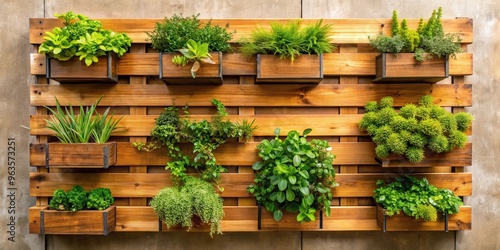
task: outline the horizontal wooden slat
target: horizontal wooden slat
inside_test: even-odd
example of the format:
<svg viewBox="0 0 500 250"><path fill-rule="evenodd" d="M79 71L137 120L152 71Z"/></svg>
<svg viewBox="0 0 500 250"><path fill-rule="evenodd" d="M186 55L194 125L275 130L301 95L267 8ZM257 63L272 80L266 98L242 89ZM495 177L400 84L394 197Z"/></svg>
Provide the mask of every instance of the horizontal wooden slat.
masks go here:
<svg viewBox="0 0 500 250"><path fill-rule="evenodd" d="M135 232L139 231L144 232L150 232L159 231L159 218L155 214L151 206L116 206L116 223L115 232Z"/></svg>
<svg viewBox="0 0 500 250"><path fill-rule="evenodd" d="M30 196L37 196L50 197L56 189L61 188L65 190L69 190L75 185L81 185L84 189L88 190L100 187L105 187L110 188L114 197L152 197L164 187L171 185L170 174L162 173L75 173L30 173ZM333 197L369 197L373 196L373 191L376 187L376 180L388 180L400 175L393 173L386 173L382 174L337 174L336 180L340 185L332 190ZM472 193L472 173L427 173L425 174L411 174L419 178L426 177L430 183L440 188L446 187L453 191L459 196L470 196ZM231 173L226 173L222 175L221 185L226 189L221 195L223 197L252 197L245 189L254 182L255 174Z"/></svg>
<svg viewBox="0 0 500 250"><path fill-rule="evenodd" d="M335 135L366 135L366 133L359 130L358 124L361 119L362 115L332 115L328 116L322 115L282 115L278 116L274 115L245 115L237 116L236 115L228 117L232 121L240 121L246 119L249 121L255 120L254 124L258 126L252 135L257 136L274 136L274 130L277 126L281 128L281 135L285 136L290 130L297 130L301 132L306 128L314 128L309 136L315 136L322 135L326 136ZM143 116L139 115L124 116L118 126L122 128L120 132L112 134L118 136L149 136L152 129L154 128L156 115ZM31 116L30 131L31 135L55 135L55 132L45 127L46 125L45 119L49 119L49 116ZM192 115L191 119L199 121L203 119L210 120L210 116Z"/></svg>
<svg viewBox="0 0 500 250"><path fill-rule="evenodd" d="M376 212L376 207L372 206L331 206L331 212L329 217L323 214L323 227L322 231L376 231L380 230L377 224L375 216Z"/></svg>
<svg viewBox="0 0 500 250"><path fill-rule="evenodd" d="M374 148L374 144L370 142L343 143L329 142L332 148L332 152L336 157L334 161L334 165L376 165ZM117 142L117 162L114 166L165 166L169 159L166 149L158 149L150 152L140 151L133 147L131 142ZM261 159L258 156L258 151L256 147L259 143L255 142L247 143L227 143L220 146L215 152L215 156L219 164L226 166L250 166ZM30 147L30 166L44 166L45 162L45 153L37 147ZM183 145L182 150L187 153L188 147Z"/></svg>
<svg viewBox="0 0 500 250"><path fill-rule="evenodd" d="M164 106L189 104L191 106L212 106L211 101L214 98L218 99L227 106L245 106L268 107L284 106L297 107L347 107L364 106L367 102L380 99L387 96L392 96L396 106L401 106L407 103L418 103L420 97L427 94L432 94L436 104L443 106L456 106L460 107L472 105L472 85L468 84L354 84L345 85L335 84L320 84L315 86L297 84L249 85L196 86L196 88L189 86L133 85L118 84L105 86L101 85L76 84L71 86L65 85L31 85L31 105L36 106L50 105L55 106L55 95L62 105L75 104L90 105L103 95L100 106Z"/></svg>
<svg viewBox="0 0 500 250"><path fill-rule="evenodd" d="M323 60L324 76L375 76L375 57L378 53L325 53ZM127 53L118 60L118 75L144 75L159 76L159 53ZM236 53L234 54L223 54L223 69L222 71L223 75L256 75L257 66L255 57L248 57ZM473 72L473 57L471 53L462 53L457 55L457 59L450 58L449 74L453 76L466 75L471 75ZM46 75L45 56L46 55L42 54L30 53L31 63L31 74L36 75Z"/></svg>
<svg viewBox="0 0 500 250"><path fill-rule="evenodd" d="M391 27L391 19L323 19L323 24L332 24L331 37L334 43L342 44L363 43L368 43L368 36L374 37L382 31L386 34L390 33ZM132 38L134 43L145 43L149 42L146 32L150 32L154 30L155 22L162 22L164 19L94 19L100 20L104 28L113 30L117 32L124 32ZM270 22L284 22L297 19L213 19L211 24L217 24L224 26L229 23L229 30L237 30L231 41L236 42L243 37L247 37L259 26L268 28ZM30 18L30 43L35 44L39 44L43 42L43 38L45 31L49 31L58 26L63 26L60 20L53 18ZM463 43L472 43L473 39L472 19L462 18L458 19L443 19L442 22L445 32L450 33L459 33ZM416 28L420 20L416 18L407 19L410 28ZM302 23L314 23L319 19L302 19ZM208 20L200 19L202 22ZM384 25L382 29L380 25Z"/></svg>

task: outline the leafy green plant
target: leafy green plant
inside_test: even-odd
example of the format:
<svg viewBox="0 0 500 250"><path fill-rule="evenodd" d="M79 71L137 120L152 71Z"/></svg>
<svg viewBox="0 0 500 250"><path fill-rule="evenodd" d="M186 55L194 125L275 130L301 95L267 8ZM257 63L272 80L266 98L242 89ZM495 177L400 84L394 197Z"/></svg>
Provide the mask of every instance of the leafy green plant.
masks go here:
<svg viewBox="0 0 500 250"><path fill-rule="evenodd" d="M46 127L56 132L56 137L63 143L88 143L91 138L97 143L103 143L107 142L112 132L116 130L118 122L124 117L113 119L113 114L109 115L110 107L101 115L95 110L102 98L102 97L89 107L84 108L81 104L79 113L76 115L71 104L63 110L57 98L56 98L56 109L45 106L52 114L49 120L45 119L47 125Z"/></svg>
<svg viewBox="0 0 500 250"><path fill-rule="evenodd" d="M212 237L214 233L222 234L221 227L221 221L224 216L223 206L223 202L211 184L196 177L187 176L183 185L179 187L167 187L163 189L157 194L153 198L150 203L154 211L161 220L169 227L180 225L187 228L188 232L194 225L193 221L201 220L201 222L210 224L210 236Z"/></svg>
<svg viewBox="0 0 500 250"><path fill-rule="evenodd" d="M99 21L91 20L86 16L70 12L62 14L56 14L55 16L63 21L65 28L56 27L51 32L47 31L44 40L39 49L39 53L47 54L49 57L64 61L71 59L74 56L79 56L79 60L84 60L88 67L93 63L98 61L98 57L106 55L107 52L113 52L120 56L126 53L131 44L132 40L124 33L116 33L112 31L104 29Z"/></svg>
<svg viewBox="0 0 500 250"><path fill-rule="evenodd" d="M394 182L387 184L381 180L377 181L377 189L374 190L374 195L375 201L388 211L386 213L389 217L395 214L399 214L402 210L406 215L414 217L417 219L422 218L427 221L435 221L437 218L437 211L447 214L454 214L459 212L459 206L463 205L462 200L458 197L449 189L439 189L429 183L426 178L418 179L412 176L406 176L402 177L397 177Z"/></svg>
<svg viewBox="0 0 500 250"><path fill-rule="evenodd" d="M114 199L109 188L97 188L88 192L87 208L90 209L104 210L111 206L114 202Z"/></svg>
<svg viewBox="0 0 500 250"><path fill-rule="evenodd" d="M194 79L197 71L200 67L201 62L205 63L214 64L216 63L211 60L211 55L209 54L208 47L208 43L203 43L197 42L191 39L189 39L186 44L186 48L179 49L178 51L182 53L182 56L174 56L172 60L173 63L178 66L184 66L189 62L193 61L193 65L191 69L191 74Z"/></svg>
<svg viewBox="0 0 500 250"><path fill-rule="evenodd" d="M181 13L180 15L175 14L170 18L165 18L164 22L157 22L153 32L147 33L151 42L153 48L160 52L174 52L185 47L189 39L196 41L202 44L208 44L208 51L214 51L227 52L231 50L229 42L236 31L228 32L229 24L224 27L217 25L212 25L210 21L204 23L197 19L200 14L189 17L183 17Z"/></svg>
<svg viewBox="0 0 500 250"><path fill-rule="evenodd" d="M219 101L213 98L212 102L217 108L217 113L211 119L211 121L203 120L197 122L190 119L187 105L184 109L185 118L181 119L177 107L170 107L157 118L155 126L151 132L152 142L148 144L144 143L134 143L135 147L147 150L160 146L166 146L170 156L171 160L166 167L167 170L171 170L173 179L179 183L184 181L187 176L186 172L188 167L193 167L199 172L202 179L209 182L218 182L221 173L227 170L218 164L213 152L217 147L224 143L230 138L250 138L253 131L257 128L253 124L246 121L239 123L229 121L227 112L224 105ZM193 145L193 157L183 154L178 143L187 142ZM149 144L157 144L152 146Z"/></svg>
<svg viewBox="0 0 500 250"><path fill-rule="evenodd" d="M71 190L67 192L61 189L55 190L51 199L49 203L49 208L51 209L63 211L78 211L86 209L94 209L103 210L111 206L114 200L109 189L105 188L97 188L92 190L88 193L79 185L75 185Z"/></svg>
<svg viewBox="0 0 500 250"><path fill-rule="evenodd" d="M393 153L404 155L410 162L414 163L422 161L424 157L425 150L430 150L437 153L448 152L456 148L463 148L468 141L467 136L464 132L469 128L472 122L472 117L470 114L463 112L452 114L441 107L433 103L433 96L427 95L420 99L419 106L412 104L407 104L400 109L399 113L393 108L393 99L390 97L385 97L378 103L374 101L367 103L365 107L366 112L359 124L360 129L366 130L371 137L376 146L375 150L378 157L384 158Z"/></svg>
<svg viewBox="0 0 500 250"><path fill-rule="evenodd" d="M331 149L327 141L315 139L308 143L306 137L312 130L307 128L301 137L297 131L290 131L284 141L279 138L280 129L275 129L275 140L263 140L257 147L262 160L253 164L252 168L257 171L255 185L251 185L247 190L256 197L257 203L262 205L273 214L274 219L278 221L282 219L283 211L298 212L297 219L301 223L315 220L315 214L318 209L324 209L326 215L330 216L330 207L332 198L331 189L337 185L334 179L335 175L332 163L335 156L330 153Z"/></svg>
<svg viewBox="0 0 500 250"><path fill-rule="evenodd" d="M328 24L322 25L322 19L314 24L302 26L300 20L290 21L285 24L273 22L270 25L270 31L260 27L253 31L250 37L242 39L240 52L247 55L262 54L269 54L278 55L280 59L288 58L293 62L295 58L303 54L320 54L330 52L336 47L331 43L330 34L331 25Z"/></svg>
<svg viewBox="0 0 500 250"><path fill-rule="evenodd" d="M415 60L422 61L435 57L439 58L448 57L456 58L456 53L462 52L460 44L461 40L458 34L444 34L443 28L441 22L442 11L441 7L436 11L435 9L427 22L424 22L421 17L417 30L413 30L409 29L406 19L399 22L397 11L394 9L391 22L392 28L392 38L382 33L373 39L369 37L370 45L381 53L415 53Z"/></svg>

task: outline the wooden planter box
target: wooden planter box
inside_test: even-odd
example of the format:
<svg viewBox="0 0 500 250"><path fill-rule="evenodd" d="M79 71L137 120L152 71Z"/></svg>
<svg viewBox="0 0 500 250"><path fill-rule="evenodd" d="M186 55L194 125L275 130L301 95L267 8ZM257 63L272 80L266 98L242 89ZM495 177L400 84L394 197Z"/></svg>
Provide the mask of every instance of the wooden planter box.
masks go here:
<svg viewBox="0 0 500 250"><path fill-rule="evenodd" d="M48 210L48 206L41 210L30 210L30 212L34 212L39 211L39 221L40 228L38 232L40 234L63 234L86 235L107 235L115 229L116 221L116 206L114 205L104 210L84 210L75 212L67 211Z"/></svg>
<svg viewBox="0 0 500 250"><path fill-rule="evenodd" d="M115 164L117 159L117 154L116 150L117 146L116 142L110 142L101 144L95 143L77 143L71 144L55 143L31 144L30 152L40 151L45 152L45 166L48 168L107 168Z"/></svg>
<svg viewBox="0 0 500 250"><path fill-rule="evenodd" d="M279 221L274 220L272 213L268 212L265 207L258 205L258 230L271 231L314 231L322 229L322 213L319 211L316 212L316 221L301 223L296 220L298 213L291 213L285 211L281 220Z"/></svg>
<svg viewBox="0 0 500 250"><path fill-rule="evenodd" d="M279 57L274 55L269 55L257 54L257 75L256 82L276 82L299 83L315 83L317 84L323 80L323 55L311 55L303 54L296 58L293 63L288 59L279 59Z"/></svg>
<svg viewBox="0 0 500 250"><path fill-rule="evenodd" d="M399 53L397 54L385 53L376 56L376 77L372 82L419 82L434 83L443 80L449 76L449 63L448 59L440 58L434 58L421 62L417 62L414 58L414 53Z"/></svg>
<svg viewBox="0 0 500 250"><path fill-rule="evenodd" d="M472 144L468 143L463 149L455 149L449 152L445 153L437 153L430 151L425 151L425 158L421 162L415 163L410 162L402 155L395 154L391 154L385 158L376 157L375 160L383 167L422 167L445 166L450 166L463 167L472 165Z"/></svg>
<svg viewBox="0 0 500 250"><path fill-rule="evenodd" d="M172 63L172 58L176 55L182 55L179 53L160 53L160 67L159 71L160 73L159 77L164 80L168 84L222 84L223 80L222 75L222 52L210 52L212 59L216 64L212 64L202 63L199 69L196 74L196 78L193 78L191 74L191 68L193 64L192 62L187 64L186 66L178 66Z"/></svg>
<svg viewBox="0 0 500 250"><path fill-rule="evenodd" d="M438 211L438 217L436 221L432 222L428 222L423 219L416 219L401 212L400 214L396 214L392 216L386 216L386 209L384 209L379 205L377 203L377 224L379 225L383 232L392 231L443 231L448 232L449 215L443 216L443 214Z"/></svg>
<svg viewBox="0 0 500 250"><path fill-rule="evenodd" d="M116 83L118 80L117 72L118 58L115 53L108 53L107 56L100 57L98 62L94 63L90 66L86 66L85 62L78 59L80 58L76 56L67 61L61 61L52 58L46 57L46 77L63 83L66 82L103 82Z"/></svg>

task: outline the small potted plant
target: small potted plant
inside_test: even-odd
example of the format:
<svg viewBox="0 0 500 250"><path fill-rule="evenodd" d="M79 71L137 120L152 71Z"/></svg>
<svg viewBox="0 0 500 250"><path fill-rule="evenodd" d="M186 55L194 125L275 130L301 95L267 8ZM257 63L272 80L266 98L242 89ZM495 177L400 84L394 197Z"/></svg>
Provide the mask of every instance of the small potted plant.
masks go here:
<svg viewBox="0 0 500 250"><path fill-rule="evenodd" d="M412 104L405 104L398 112L393 108L393 97L385 97L378 103L374 101L368 103L365 107L365 113L359 124L360 129L367 131L376 145L375 151L377 156L377 161L384 167L409 167L450 166L471 166L472 152L467 136L464 132L469 128L472 122L472 116L464 112L454 114L450 113L443 108L433 103L433 99L431 95L422 96L418 105Z"/></svg>
<svg viewBox="0 0 500 250"><path fill-rule="evenodd" d="M330 208L332 197L331 189L337 185L335 181L335 173L332 163L335 156L330 152L331 148L327 141L315 139L309 142L305 139L312 130L307 128L301 137L297 131L291 130L283 141L279 136L280 130L278 127L275 131L275 140L263 140L257 147L262 160L253 164L252 168L257 171L255 185L251 185L247 190L255 196L260 210L263 205L269 213L259 216L259 229L320 229L318 218L322 218L319 211L323 211L328 217L330 214Z"/></svg>
<svg viewBox="0 0 500 250"><path fill-rule="evenodd" d="M259 27L251 33L250 38L242 38L240 52L246 55L257 55L257 82L306 82L319 83L323 78L323 60L322 54L330 52L336 47L331 43L330 34L331 25L327 24L323 25L321 20L313 24L303 26L299 20L282 23L272 22L269 30Z"/></svg>
<svg viewBox="0 0 500 250"><path fill-rule="evenodd" d="M45 107L51 112L52 116L46 122L46 127L54 132L60 142L36 144L31 145L32 158L35 153L43 154L46 158L45 163L47 168L51 167L88 168L107 168L116 163L116 142L108 142L112 132L116 130L119 122L122 118L114 119L114 114L110 114L110 108L107 108L102 115L97 112L96 109L102 97L89 107L80 106L79 113L76 115L71 104L63 110L59 102L56 97L56 108Z"/></svg>
<svg viewBox="0 0 500 250"><path fill-rule="evenodd" d="M125 53L131 45L132 40L125 33L119 33L104 29L99 21L92 20L85 16L71 12L54 15L63 22L64 27L56 27L51 32L47 31L43 42L39 48L39 53L47 54L47 78L53 79L61 82L82 81L104 81L117 82L117 57L121 57Z"/></svg>
<svg viewBox="0 0 500 250"><path fill-rule="evenodd" d="M394 9L391 23L392 31L392 37L382 33L372 39L369 36L370 45L377 50L381 54L376 57L376 77L373 82L406 82L410 81L417 82L437 82L449 76L449 57L456 58L456 53L462 52L460 44L461 38L456 34L445 34L441 22L442 10L441 8L434 10L430 18L425 22L421 18L417 30L411 30L405 18L400 24L398 17L397 11Z"/></svg>
<svg viewBox="0 0 500 250"><path fill-rule="evenodd" d="M174 15L170 18L165 18L164 22L160 22L156 23L155 29L148 34L150 40L153 48L160 52L160 77L167 83L197 83L222 84L222 54L232 50L229 42L235 32L228 32L229 25L222 27L218 25L212 25L210 21L203 23L198 19L199 14L188 17L184 17L181 15Z"/></svg>
<svg viewBox="0 0 500 250"><path fill-rule="evenodd" d="M106 235L114 230L116 223L115 217L116 213L116 206L112 205L114 202L111 192L108 188L97 188L92 190L87 193L81 186L77 185L67 192L61 189L55 190L48 206L45 207L40 210L30 209L33 212L39 212L40 220L40 228L37 232L41 234L78 234L101 235Z"/></svg>
<svg viewBox="0 0 500 250"><path fill-rule="evenodd" d="M186 228L188 232L194 227L202 230L206 230L206 226L210 225L209 233L212 238L214 233L222 234L221 225L221 221L224 217L223 202L211 184L199 178L191 176L187 176L184 180L181 185L172 187L167 187L163 189L154 196L150 203L155 213L166 226L168 231L171 227L177 226L181 228Z"/></svg>
<svg viewBox="0 0 500 250"><path fill-rule="evenodd" d="M458 197L449 189L440 189L432 185L424 178L420 180L412 176L405 176L403 177L398 177L392 182L388 184L381 180L377 181L377 189L374 190L374 198L378 205L377 210L377 222L384 232L388 231L441 230L448 231L448 215L459 213L459 207L463 205L462 200Z"/></svg>

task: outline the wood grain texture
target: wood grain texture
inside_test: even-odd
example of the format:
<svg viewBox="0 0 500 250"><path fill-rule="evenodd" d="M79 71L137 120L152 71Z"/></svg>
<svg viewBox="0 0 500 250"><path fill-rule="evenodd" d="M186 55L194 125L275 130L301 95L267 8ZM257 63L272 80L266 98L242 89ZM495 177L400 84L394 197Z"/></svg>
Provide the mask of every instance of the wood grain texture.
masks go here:
<svg viewBox="0 0 500 250"><path fill-rule="evenodd" d="M110 142L101 144L93 143L76 143L68 144L58 143L36 144L30 144L30 152L40 152L38 158L43 160L45 167L61 167L84 168L106 168L115 164L117 159L116 142ZM49 159L45 159L47 155Z"/></svg>
<svg viewBox="0 0 500 250"><path fill-rule="evenodd" d="M81 185L84 189L88 190L104 186L110 188L114 197L152 197L164 187L173 185L170 179L170 174L164 173L30 173L30 196L39 196L50 197L56 189L61 188L65 190L69 190L75 185ZM373 196L373 191L376 187L377 180L390 180L402 174L392 173L388 173L382 174L379 173L375 174L336 174L336 180L340 185L332 190L333 197L369 197ZM428 179L430 183L439 188L447 188L453 191L459 196L470 196L472 193L472 173L422 173L410 175L420 178L424 177ZM224 192L220 193L221 197L252 197L245 189L254 182L255 175L247 173L223 173L220 185L225 188Z"/></svg>
<svg viewBox="0 0 500 250"><path fill-rule="evenodd" d="M259 54L257 57L257 73L256 82L280 82L291 83L302 82L319 83L323 78L323 55L302 55L296 58L293 62L289 58L281 59L275 55L267 55Z"/></svg>
<svg viewBox="0 0 500 250"><path fill-rule="evenodd" d="M459 85L443 84L361 84L351 85L329 84L313 86L299 84L239 85L201 86L182 86L174 85L166 87L162 85L146 85L142 86L121 84L109 85L76 84L71 86L49 85L30 85L30 103L34 106L55 106L55 95L63 106L73 103L74 104L91 105L95 100L104 95L100 103L101 106L158 106L183 105L187 103L191 106L212 106L211 101L215 97L227 106L282 107L345 107L364 106L367 102L380 99L387 96L394 97L394 106L402 106L407 103L417 103L422 95L433 94L436 105L463 107L472 105L472 85L468 84Z"/></svg>
<svg viewBox="0 0 500 250"><path fill-rule="evenodd" d="M334 28L331 32L331 37L334 43L341 44L368 43L368 35L373 37L382 32L388 34L391 30L391 19L323 19L323 24L332 24ZM100 20L104 28L113 30L116 32L125 32L132 39L134 43L149 43L146 32L154 31L155 23L163 21L163 19L94 19ZM259 26L265 28L269 28L270 22L279 22L284 23L290 20L297 20L295 19L212 19L212 24L216 24L224 26L229 22L231 30L236 30L237 32L233 37L232 41L237 42L243 37L248 37L255 28ZM448 33L459 33L463 43L468 44L473 42L473 38L472 19L465 18L461 19L442 19L444 31ZM63 26L60 20L53 18L30 18L30 44L39 44L43 42L43 38L45 31L49 31L57 26L61 27ZM410 28L416 28L420 19L407 19ZM315 23L318 19L302 19L302 23ZM202 21L209 21L204 19L199 19ZM381 24L384 24L382 31Z"/></svg>
<svg viewBox="0 0 500 250"><path fill-rule="evenodd" d="M331 206L331 213L329 217L323 215L323 229L320 231L376 231L380 230L380 229L375 218L376 211L376 207L372 206Z"/></svg>

